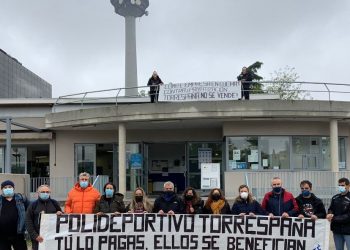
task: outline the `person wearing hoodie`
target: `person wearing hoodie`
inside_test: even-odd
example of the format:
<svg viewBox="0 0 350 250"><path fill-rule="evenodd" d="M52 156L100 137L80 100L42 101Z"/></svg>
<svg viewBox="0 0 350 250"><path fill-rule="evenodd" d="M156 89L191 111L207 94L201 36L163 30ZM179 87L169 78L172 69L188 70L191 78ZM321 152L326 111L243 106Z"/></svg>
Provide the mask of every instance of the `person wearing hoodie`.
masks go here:
<svg viewBox="0 0 350 250"><path fill-rule="evenodd" d="M79 182L75 184L75 185L69 192L65 204L65 213L70 214L74 213L83 214L89 214L93 213L96 204L100 198L100 194L90 183L90 173L84 172L79 174Z"/></svg>
<svg viewBox="0 0 350 250"><path fill-rule="evenodd" d="M317 198L312 192L312 184L309 180L304 180L300 182L301 193L296 199L299 209L300 215L297 217L302 218L310 218L314 220L318 219L319 218L326 218L326 211L323 203L321 199Z"/></svg>
<svg viewBox="0 0 350 250"><path fill-rule="evenodd" d="M174 191L174 184L170 181L164 183L163 189L163 193L155 200L153 209L153 213L166 214L174 215L175 214L179 214L183 213L183 207L181 199L178 197Z"/></svg>
<svg viewBox="0 0 350 250"><path fill-rule="evenodd" d="M239 188L239 196L236 198L232 207L232 214L241 216L248 215L252 216L259 215L267 215L266 211L264 211L259 203L253 198L252 193L250 193L249 188L248 186L243 184Z"/></svg>
<svg viewBox="0 0 350 250"><path fill-rule="evenodd" d="M49 185L42 185L37 188L38 199L31 203L28 208L26 212L26 226L27 230L32 242L32 250L38 250L39 246L39 243L43 242L43 238L40 234L40 222L42 213L49 214L55 214L60 215L62 214L62 210L58 202L50 197L51 191Z"/></svg>
<svg viewBox="0 0 350 250"><path fill-rule="evenodd" d="M102 195L100 200L98 201L94 210L94 212L98 214L111 213L125 213L126 211L125 205L123 199L124 199L124 195L120 193L116 192L116 187L113 183L109 182L110 183L106 183L103 189L104 191L104 195Z"/></svg>

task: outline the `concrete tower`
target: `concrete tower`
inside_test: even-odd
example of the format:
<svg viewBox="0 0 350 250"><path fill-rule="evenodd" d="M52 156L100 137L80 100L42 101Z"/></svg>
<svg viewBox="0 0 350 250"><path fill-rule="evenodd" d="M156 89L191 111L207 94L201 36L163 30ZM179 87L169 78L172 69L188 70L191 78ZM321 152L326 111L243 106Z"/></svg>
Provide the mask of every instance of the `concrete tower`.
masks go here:
<svg viewBox="0 0 350 250"><path fill-rule="evenodd" d="M147 15L146 9L149 5L149 0L111 0L111 3L114 7L116 13L124 17L125 17L125 88L138 87L137 70L137 65L136 42L136 28L135 21L136 17L140 17L146 14ZM138 94L138 90L136 88L132 89L126 89L125 96L135 96Z"/></svg>

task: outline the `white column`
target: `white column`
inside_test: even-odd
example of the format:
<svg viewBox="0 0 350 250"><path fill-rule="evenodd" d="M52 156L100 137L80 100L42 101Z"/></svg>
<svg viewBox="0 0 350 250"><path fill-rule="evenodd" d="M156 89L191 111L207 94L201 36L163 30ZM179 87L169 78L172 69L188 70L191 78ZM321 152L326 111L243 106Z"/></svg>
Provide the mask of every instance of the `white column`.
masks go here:
<svg viewBox="0 0 350 250"><path fill-rule="evenodd" d="M331 162L331 169L333 172L337 172L339 170L338 163L338 125L337 120L334 119L330 121L330 144Z"/></svg>
<svg viewBox="0 0 350 250"><path fill-rule="evenodd" d="M119 192L125 195L126 191L126 131L125 124L119 124L118 129L118 135L119 133L118 142L118 157L119 175Z"/></svg>
<svg viewBox="0 0 350 250"><path fill-rule="evenodd" d="M131 16L127 16L126 18L125 16L125 86L126 88L133 87L137 87L138 85L137 72L137 64L136 41L136 27L135 20L136 18ZM138 90L139 89L136 88L132 89L127 89L125 92L125 96L135 96L138 94Z"/></svg>

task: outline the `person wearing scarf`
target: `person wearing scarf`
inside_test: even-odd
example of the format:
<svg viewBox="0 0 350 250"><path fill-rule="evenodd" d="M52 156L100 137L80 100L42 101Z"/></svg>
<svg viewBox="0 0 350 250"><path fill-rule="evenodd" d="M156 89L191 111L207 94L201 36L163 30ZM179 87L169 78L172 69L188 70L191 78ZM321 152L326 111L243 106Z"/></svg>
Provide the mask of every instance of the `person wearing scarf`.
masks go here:
<svg viewBox="0 0 350 250"><path fill-rule="evenodd" d="M195 189L191 187L188 187L184 192L182 198L182 199L184 206L184 212L187 214L201 214L204 204L203 199L202 201Z"/></svg>
<svg viewBox="0 0 350 250"><path fill-rule="evenodd" d="M231 213L229 204L228 203L223 194L222 190L218 188L213 188L210 192L207 200L203 209L203 213L206 214L229 214Z"/></svg>

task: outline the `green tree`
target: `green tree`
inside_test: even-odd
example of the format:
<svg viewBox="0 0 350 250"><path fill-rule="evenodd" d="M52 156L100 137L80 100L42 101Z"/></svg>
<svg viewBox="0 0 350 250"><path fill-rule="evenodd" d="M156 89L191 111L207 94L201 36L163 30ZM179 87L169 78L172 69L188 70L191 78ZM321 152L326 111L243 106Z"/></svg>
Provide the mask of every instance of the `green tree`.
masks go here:
<svg viewBox="0 0 350 250"><path fill-rule="evenodd" d="M310 96L310 95L301 89L301 84L296 82L299 78L298 72L295 72L295 68L287 65L283 69L281 68L273 73L271 75L271 83L267 83L265 86L267 92L273 94L279 95L280 99L287 100L296 100L305 99Z"/></svg>
<svg viewBox="0 0 350 250"><path fill-rule="evenodd" d="M255 82L251 85L251 89L252 93L263 93L262 84L258 82L260 81L264 78L258 75L258 71L264 63L257 61L251 65L247 67L248 70L252 76L253 82Z"/></svg>

